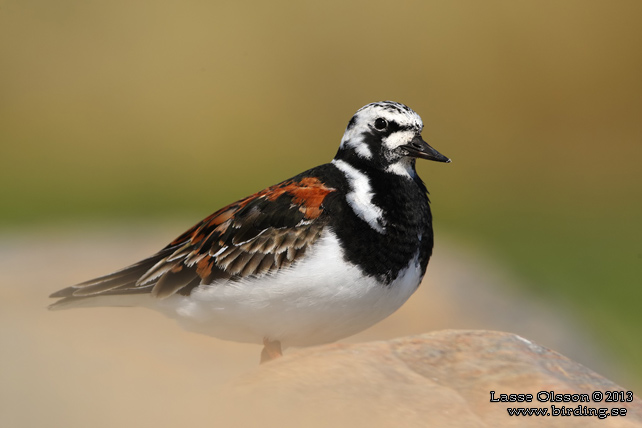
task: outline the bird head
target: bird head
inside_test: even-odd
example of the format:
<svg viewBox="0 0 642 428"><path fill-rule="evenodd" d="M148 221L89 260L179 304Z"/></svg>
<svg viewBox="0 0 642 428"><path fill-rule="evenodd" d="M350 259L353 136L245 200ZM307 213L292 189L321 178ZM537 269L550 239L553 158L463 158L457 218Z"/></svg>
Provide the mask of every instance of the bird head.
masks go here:
<svg viewBox="0 0 642 428"><path fill-rule="evenodd" d="M401 175L414 175L415 158L419 158L442 162L450 162L449 158L441 154L424 141L421 135L423 123L419 115L411 109L403 104L391 101L383 101L368 104L357 111L348 124L335 159L344 160L356 166L360 165L373 167Z"/></svg>

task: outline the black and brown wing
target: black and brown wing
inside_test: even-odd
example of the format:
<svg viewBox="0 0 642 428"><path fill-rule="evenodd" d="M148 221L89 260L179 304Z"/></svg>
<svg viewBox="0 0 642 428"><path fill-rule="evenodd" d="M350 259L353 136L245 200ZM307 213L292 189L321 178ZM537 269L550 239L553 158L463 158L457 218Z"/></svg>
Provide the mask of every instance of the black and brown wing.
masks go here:
<svg viewBox="0 0 642 428"><path fill-rule="evenodd" d="M289 266L301 258L306 251L319 237L328 220L324 213L326 197L336 189L325 186L317 177L302 176L288 180L243 199L221 209L190 229L153 256L116 272L60 290L49 297L62 298L49 307L54 308L65 305L77 300L98 296L150 293L160 299L174 294L189 295L193 289L199 285L234 280L254 275L264 275Z"/></svg>

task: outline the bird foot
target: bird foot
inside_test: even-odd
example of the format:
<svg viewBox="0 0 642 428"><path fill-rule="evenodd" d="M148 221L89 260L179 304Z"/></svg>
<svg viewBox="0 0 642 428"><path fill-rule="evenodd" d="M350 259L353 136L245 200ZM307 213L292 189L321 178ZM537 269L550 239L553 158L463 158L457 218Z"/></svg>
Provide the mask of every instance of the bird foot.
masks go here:
<svg viewBox="0 0 642 428"><path fill-rule="evenodd" d="M260 363L262 364L266 362L282 356L281 343L278 341L271 341L264 337L263 341L264 347L261 353L261 358Z"/></svg>

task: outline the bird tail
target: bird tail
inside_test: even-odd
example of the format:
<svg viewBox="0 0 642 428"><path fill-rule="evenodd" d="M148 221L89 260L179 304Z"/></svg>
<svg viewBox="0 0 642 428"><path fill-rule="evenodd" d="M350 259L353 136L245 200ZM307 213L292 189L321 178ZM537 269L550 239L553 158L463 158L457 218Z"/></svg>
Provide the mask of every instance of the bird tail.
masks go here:
<svg viewBox="0 0 642 428"><path fill-rule="evenodd" d="M145 297L149 298L154 283L140 285L137 282L146 272L163 258L164 254L160 253L116 272L59 290L48 297L61 299L48 306L52 310L65 309L75 307L118 306L136 306L136 303L128 303L138 301ZM131 296L131 298L123 299L123 295ZM135 295L144 297L138 298Z"/></svg>

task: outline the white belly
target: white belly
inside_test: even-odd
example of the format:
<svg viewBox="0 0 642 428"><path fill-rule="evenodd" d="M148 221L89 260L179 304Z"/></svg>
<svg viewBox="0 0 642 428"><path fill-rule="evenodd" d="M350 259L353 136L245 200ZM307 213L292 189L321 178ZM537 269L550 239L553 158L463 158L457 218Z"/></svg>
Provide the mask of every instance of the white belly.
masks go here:
<svg viewBox="0 0 642 428"><path fill-rule="evenodd" d="M330 342L349 336L367 328L393 313L410 297L421 281L421 271L417 255L391 285L385 286L372 277L364 276L358 268L344 261L339 243L333 232L326 232L306 254L304 258L292 267L264 277L198 287L188 296L175 295L163 300L153 300L155 308L178 320L184 328L228 340L261 343L263 338L281 341L283 346L306 346Z"/></svg>

